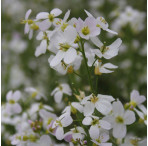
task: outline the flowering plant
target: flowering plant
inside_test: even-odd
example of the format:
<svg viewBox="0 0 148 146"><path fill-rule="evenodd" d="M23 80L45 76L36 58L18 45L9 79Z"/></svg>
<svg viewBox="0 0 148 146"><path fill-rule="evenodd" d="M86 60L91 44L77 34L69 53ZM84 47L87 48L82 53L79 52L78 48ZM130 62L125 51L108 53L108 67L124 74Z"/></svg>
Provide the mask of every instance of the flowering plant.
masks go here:
<svg viewBox="0 0 148 146"><path fill-rule="evenodd" d="M36 47L35 56L37 57L48 52L51 53L48 60L50 67L62 75L67 75L71 79L71 83L59 83L51 93L51 95L56 103L59 105L66 96L65 101L66 105L60 114L52 106L52 104L47 102L48 98L43 93L32 87L25 88L25 90L33 99L33 104L31 100L23 110L23 101L20 91L9 91L6 96L7 102L2 108L2 115L6 115L10 118L3 118L5 123L14 125L16 132L11 138L11 145L24 146L40 146L59 145L57 141L62 141L62 145L95 146L110 146L125 145L128 143L132 145L137 145L142 141L132 137L126 140L127 130L128 126L136 122L136 115L140 117L139 120L145 124L147 123L146 114L146 109L143 104L146 99L145 96L140 95L138 91L134 90L131 92L130 101L124 104L119 99L109 95L103 95L98 90L99 82L98 84L98 79L103 74L113 73L112 72L119 67L113 64L108 60L118 55L119 50L122 40L119 38L110 44L101 42L98 37L101 35L101 31L105 31L114 35L119 33L109 29L109 25L103 17L99 17L95 18L92 14L85 10L87 17L85 20L73 18L69 19L70 14L70 10L67 11L63 19L57 17L63 12L59 8L54 8L50 13L46 12L41 12L36 15L35 19L30 19L31 9L26 12L25 18L22 22L25 26L25 34L29 34L29 40L33 37L34 30L38 32L36 39L41 43ZM77 87L75 82L71 76L77 76L82 80L88 80L88 89L84 93L83 89ZM79 73L79 68L84 65L86 69L84 74ZM14 123L10 122L13 118ZM16 114L22 114L19 116Z"/></svg>

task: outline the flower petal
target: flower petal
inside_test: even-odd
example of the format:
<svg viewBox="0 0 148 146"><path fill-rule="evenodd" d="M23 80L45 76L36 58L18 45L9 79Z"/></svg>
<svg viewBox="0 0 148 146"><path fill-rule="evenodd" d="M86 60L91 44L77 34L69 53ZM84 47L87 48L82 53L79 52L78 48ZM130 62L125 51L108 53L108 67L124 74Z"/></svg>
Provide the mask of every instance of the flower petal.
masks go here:
<svg viewBox="0 0 148 146"><path fill-rule="evenodd" d="M124 123L127 125L129 125L135 122L136 118L135 117L135 113L132 111L127 110L124 115Z"/></svg>
<svg viewBox="0 0 148 146"><path fill-rule="evenodd" d="M36 19L38 20L43 19L47 19L49 14L48 12L41 12L37 14Z"/></svg>
<svg viewBox="0 0 148 146"><path fill-rule="evenodd" d="M50 14L54 14L55 17L60 15L62 12L60 9L56 8L54 8L50 13Z"/></svg>
<svg viewBox="0 0 148 146"><path fill-rule="evenodd" d="M93 125L95 126L91 126L89 130L90 137L93 139L98 139L100 131L98 127L98 125Z"/></svg>
<svg viewBox="0 0 148 146"><path fill-rule="evenodd" d="M73 48L69 48L71 49L67 49L69 50L65 53L64 60L65 63L68 64L72 63L75 59L77 55L77 53L75 49Z"/></svg>
<svg viewBox="0 0 148 146"><path fill-rule="evenodd" d="M64 137L64 131L62 127L58 127L56 130L55 134L57 139L60 140L62 140Z"/></svg>
<svg viewBox="0 0 148 146"><path fill-rule="evenodd" d="M125 137L126 133L127 129L126 131L126 126L122 124L115 124L115 127L113 129L113 136L116 138L121 138Z"/></svg>
<svg viewBox="0 0 148 146"><path fill-rule="evenodd" d="M65 56L65 52L64 52L60 50L60 52L59 50L55 57L51 60L50 65L52 67L53 67L59 64L64 57Z"/></svg>
<svg viewBox="0 0 148 146"><path fill-rule="evenodd" d="M91 125L92 119L92 118L88 116L84 118L82 122L83 125Z"/></svg>
<svg viewBox="0 0 148 146"><path fill-rule="evenodd" d="M84 107L84 116L88 116L92 115L92 114L94 111L95 107L93 103L89 102L87 102Z"/></svg>
<svg viewBox="0 0 148 146"><path fill-rule="evenodd" d="M62 99L63 95L63 92L59 91L55 93L54 98L54 99L56 103L60 103Z"/></svg>

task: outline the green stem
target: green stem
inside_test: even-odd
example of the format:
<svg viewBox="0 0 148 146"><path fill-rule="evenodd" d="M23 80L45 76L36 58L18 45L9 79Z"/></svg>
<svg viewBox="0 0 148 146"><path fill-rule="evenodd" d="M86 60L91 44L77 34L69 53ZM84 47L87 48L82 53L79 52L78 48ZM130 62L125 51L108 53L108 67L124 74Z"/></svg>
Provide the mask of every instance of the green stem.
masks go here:
<svg viewBox="0 0 148 146"><path fill-rule="evenodd" d="M73 73L79 77L81 78L83 77L74 71Z"/></svg>
<svg viewBox="0 0 148 146"><path fill-rule="evenodd" d="M94 93L93 86L90 73L87 63L87 61L84 49L84 45L80 39L80 41L82 50L82 54L84 59L85 65L87 70L89 82L91 89L92 93Z"/></svg>

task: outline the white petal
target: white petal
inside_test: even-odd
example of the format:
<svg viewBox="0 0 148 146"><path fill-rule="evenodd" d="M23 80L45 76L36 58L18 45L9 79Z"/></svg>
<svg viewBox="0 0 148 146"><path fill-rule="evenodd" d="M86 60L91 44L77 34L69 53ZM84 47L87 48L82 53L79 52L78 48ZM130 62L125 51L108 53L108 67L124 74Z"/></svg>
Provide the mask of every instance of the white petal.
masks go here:
<svg viewBox="0 0 148 146"><path fill-rule="evenodd" d="M114 72L114 71L107 69L102 66L101 66L99 71L102 73L110 73Z"/></svg>
<svg viewBox="0 0 148 146"><path fill-rule="evenodd" d="M135 120L135 113L132 111L127 110L124 115L124 123L127 125L129 125L135 122L136 118Z"/></svg>
<svg viewBox="0 0 148 146"><path fill-rule="evenodd" d="M72 124L73 120L71 116L70 115L66 115L61 121L61 122L64 128L65 127L66 127Z"/></svg>
<svg viewBox="0 0 148 146"><path fill-rule="evenodd" d="M138 108L145 114L147 114L147 110L145 106L143 105L138 105Z"/></svg>
<svg viewBox="0 0 148 146"><path fill-rule="evenodd" d="M37 36L36 39L38 40L42 40L44 35L42 31L40 31Z"/></svg>
<svg viewBox="0 0 148 146"><path fill-rule="evenodd" d="M53 9L50 13L50 14L54 14L55 17L60 15L62 12L60 9L57 8Z"/></svg>
<svg viewBox="0 0 148 146"><path fill-rule="evenodd" d="M64 92L59 91L55 93L54 98L54 99L56 103L60 103L62 101L63 93Z"/></svg>
<svg viewBox="0 0 148 146"><path fill-rule="evenodd" d="M107 101L111 102L115 100L112 96L108 95L106 95L98 94L97 97L99 97L99 98L107 100Z"/></svg>
<svg viewBox="0 0 148 146"><path fill-rule="evenodd" d="M71 43L70 44L74 42L77 36L77 33L75 28L71 26L68 26L64 31L64 36L66 39L67 43Z"/></svg>
<svg viewBox="0 0 148 146"><path fill-rule="evenodd" d="M66 19L68 19L70 14L70 10L68 10L65 15L63 20L64 22L68 20Z"/></svg>
<svg viewBox="0 0 148 146"><path fill-rule="evenodd" d="M82 122L83 125L91 125L92 119L91 117L85 117Z"/></svg>
<svg viewBox="0 0 148 146"><path fill-rule="evenodd" d="M75 108L81 113L83 112L83 107L84 106L80 105L80 103L76 102L72 102L71 105Z"/></svg>
<svg viewBox="0 0 148 146"><path fill-rule="evenodd" d="M84 116L88 116L92 115L92 114L94 111L95 107L93 103L89 102L87 102L84 107Z"/></svg>
<svg viewBox="0 0 148 146"><path fill-rule="evenodd" d="M50 27L52 23L47 19L46 20L42 20L44 21L38 23L38 25L41 31L46 31L49 27L50 29Z"/></svg>
<svg viewBox="0 0 148 146"><path fill-rule="evenodd" d="M106 68L113 69L118 68L118 66L116 66L110 63L107 63L102 66Z"/></svg>
<svg viewBox="0 0 148 146"><path fill-rule="evenodd" d="M59 64L64 57L65 56L65 52L64 52L60 50L60 52L59 50L55 57L51 60L50 65L52 67L53 67Z"/></svg>
<svg viewBox="0 0 148 146"><path fill-rule="evenodd" d="M108 122L104 120L99 120L99 125L100 123L101 128L108 130L112 129L111 128L111 124Z"/></svg>
<svg viewBox="0 0 148 146"><path fill-rule="evenodd" d="M98 47L100 48L104 45L103 44L97 37L92 37L90 38L93 43Z"/></svg>
<svg viewBox="0 0 148 146"><path fill-rule="evenodd" d="M121 102L120 101L116 101L115 103L114 101L112 107L113 105L113 111L114 115L118 115L122 116L124 113L124 108Z"/></svg>
<svg viewBox="0 0 148 146"><path fill-rule="evenodd" d="M93 139L98 139L100 131L99 130L98 126L96 125L92 126L91 126L89 130L90 137Z"/></svg>
<svg viewBox="0 0 148 146"><path fill-rule="evenodd" d="M64 137L64 131L62 127L58 127L56 130L56 134L55 132L56 137L58 140L62 140Z"/></svg>
<svg viewBox="0 0 148 146"><path fill-rule="evenodd" d="M25 26L24 32L25 34L29 33L30 27L28 23L26 23Z"/></svg>
<svg viewBox="0 0 148 146"><path fill-rule="evenodd" d="M114 128L113 129L113 136L116 138L121 138L125 137L126 133L127 129L126 131L126 126L122 124L116 124Z"/></svg>
<svg viewBox="0 0 148 146"><path fill-rule="evenodd" d="M21 92L19 91L15 91L13 94L13 98L16 102L17 101L19 100L21 96Z"/></svg>
<svg viewBox="0 0 148 146"><path fill-rule="evenodd" d="M118 33L112 30L108 29L105 30L108 31L108 32L113 34L118 35Z"/></svg>
<svg viewBox="0 0 148 146"><path fill-rule="evenodd" d="M7 101L8 101L13 98L13 92L11 91L9 91L6 96Z"/></svg>
<svg viewBox="0 0 148 146"><path fill-rule="evenodd" d="M72 95L72 92L70 86L67 84L61 84L61 85L63 89L62 88L63 92L64 93L68 95Z"/></svg>
<svg viewBox="0 0 148 146"><path fill-rule="evenodd" d="M112 110L112 106L111 103L105 100L101 100L98 102L96 102L95 106L96 104L96 109L103 114L106 115Z"/></svg>
<svg viewBox="0 0 148 146"><path fill-rule="evenodd" d="M108 45L109 49L115 49L119 48L122 42L123 41L119 38L117 39L109 46Z"/></svg>
<svg viewBox="0 0 148 146"><path fill-rule="evenodd" d="M37 14L36 18L37 20L44 19L48 19L48 17L49 13L47 12L41 12Z"/></svg>
<svg viewBox="0 0 148 146"><path fill-rule="evenodd" d="M67 49L69 50L65 53L64 60L65 63L68 64L72 63L75 59L77 55L77 53L75 49L73 48L69 48L71 49Z"/></svg>
<svg viewBox="0 0 148 146"><path fill-rule="evenodd" d="M100 50L98 49L94 49L92 50L100 59L102 56L102 54Z"/></svg>
<svg viewBox="0 0 148 146"><path fill-rule="evenodd" d="M34 30L30 29L29 34L29 39L32 39L33 35L33 31Z"/></svg>
<svg viewBox="0 0 148 146"><path fill-rule="evenodd" d="M25 18L25 20L27 20L32 11L30 8L26 13Z"/></svg>
<svg viewBox="0 0 148 146"><path fill-rule="evenodd" d="M42 135L39 141L40 145L47 146L52 145L52 143L51 138L47 135Z"/></svg>
<svg viewBox="0 0 148 146"><path fill-rule="evenodd" d="M88 17L93 17L92 13L91 15L87 10L84 10Z"/></svg>

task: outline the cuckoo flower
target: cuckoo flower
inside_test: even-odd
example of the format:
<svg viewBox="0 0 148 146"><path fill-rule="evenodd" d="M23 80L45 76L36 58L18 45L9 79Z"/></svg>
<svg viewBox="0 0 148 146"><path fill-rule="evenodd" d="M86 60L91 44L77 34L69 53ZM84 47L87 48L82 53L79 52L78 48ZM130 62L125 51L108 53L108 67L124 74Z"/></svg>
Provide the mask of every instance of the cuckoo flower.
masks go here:
<svg viewBox="0 0 148 146"><path fill-rule="evenodd" d="M62 12L60 9L56 8L52 10L51 11L50 13L46 12L41 12L37 14L36 19L37 21L42 20L44 21L39 22L39 26L40 30L44 31L48 29L53 23L55 21L55 17L59 16Z"/></svg>
<svg viewBox="0 0 148 146"><path fill-rule="evenodd" d="M96 19L92 17L87 17L84 22L80 17L78 20L76 24L76 28L78 33L79 33L80 37L81 37L87 40L91 38L89 37L94 37L100 34L100 28L97 27L96 24L97 26Z"/></svg>
<svg viewBox="0 0 148 146"><path fill-rule="evenodd" d="M63 31L65 32L58 32L53 35L51 39L51 43L54 45L57 50L58 48L58 51L55 57L51 60L50 65L51 66L53 67L59 64L63 58L63 61L67 64L69 64L76 60L77 54L77 52L75 48L79 47L78 46L78 45L74 43L77 36L77 33L75 28L71 26L69 26Z"/></svg>
<svg viewBox="0 0 148 146"><path fill-rule="evenodd" d="M93 114L91 113L94 113L95 108L101 113L104 115L108 114L112 109L112 107L111 102L115 100L114 99L112 96L99 94L97 96L93 94L91 94L91 95L84 98L81 102L82 105L83 103L84 107L84 116L89 116Z"/></svg>
<svg viewBox="0 0 148 146"><path fill-rule="evenodd" d="M127 110L125 111L123 106L121 102L119 101L115 101L117 102L114 102L112 106L113 106L113 109L112 114L104 118L110 122L113 128L113 136L116 138L124 138L126 134L127 131L126 126L126 125L130 125L135 122L135 115L133 111Z"/></svg>
<svg viewBox="0 0 148 146"><path fill-rule="evenodd" d="M98 27L104 30L113 34L117 34L116 35L119 33L113 31L107 28L109 27L109 26L105 19L103 17L99 17L96 19L97 23L97 27ZM92 14L91 14L87 11L85 10L86 13L88 17L93 17L94 18Z"/></svg>
<svg viewBox="0 0 148 146"><path fill-rule="evenodd" d="M112 73L113 71L109 69L115 69L118 67L110 63L108 63L102 64L102 61L101 60L97 60L94 64L95 68L94 73L97 75L101 75L103 73Z"/></svg>
<svg viewBox="0 0 148 146"><path fill-rule="evenodd" d="M96 46L100 48L101 49L93 49L94 53L100 58L104 57L106 59L110 59L118 55L119 48L122 42L123 41L119 38L112 43L111 45L107 46L104 45L97 37L93 37L92 39L91 37L91 40Z"/></svg>
<svg viewBox="0 0 148 146"><path fill-rule="evenodd" d="M95 137L97 139L100 133L100 128L107 129L105 130L110 130L111 128L111 124L108 122L104 120L100 120L99 117L93 116L87 116L83 119L82 124L85 125L91 125L89 131L90 137L93 138Z"/></svg>
<svg viewBox="0 0 148 146"><path fill-rule="evenodd" d="M63 95L63 94L70 95L68 96L72 95L72 92L69 85L64 83L62 84L61 84L52 91L51 96L55 95L54 96L54 99L56 103L60 103L62 99Z"/></svg>
<svg viewBox="0 0 148 146"><path fill-rule="evenodd" d="M53 124L52 128L56 128L55 135L58 140L62 140L64 137L64 127L67 127L72 124L73 120L71 116L68 114L66 113L62 115L53 122Z"/></svg>
<svg viewBox="0 0 148 146"><path fill-rule="evenodd" d="M6 112L9 114L17 114L21 112L22 110L22 109L19 103L18 102L21 97L21 92L19 91L15 91L14 93L11 91L9 91L6 96L7 101L6 108Z"/></svg>

